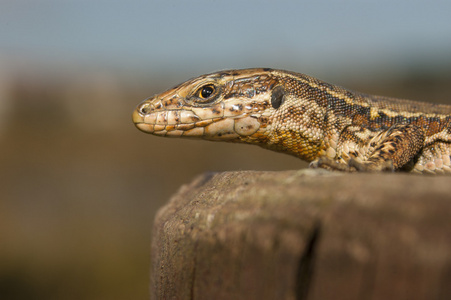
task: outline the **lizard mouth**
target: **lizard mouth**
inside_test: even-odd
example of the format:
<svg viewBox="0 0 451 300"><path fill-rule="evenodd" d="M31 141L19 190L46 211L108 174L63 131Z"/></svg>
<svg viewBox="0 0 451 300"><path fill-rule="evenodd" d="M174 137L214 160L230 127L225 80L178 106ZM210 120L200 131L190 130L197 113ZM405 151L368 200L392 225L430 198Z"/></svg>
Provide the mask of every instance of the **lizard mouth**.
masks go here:
<svg viewBox="0 0 451 300"><path fill-rule="evenodd" d="M255 112L256 107L244 105L242 101L223 103L225 102L219 102L209 107L183 106L174 106L164 105L161 100L153 99L143 101L133 112L133 121L138 129L144 132L160 136L177 137L194 137L212 140L226 140L230 141L245 136L251 135L258 131L261 125Z"/></svg>
<svg viewBox="0 0 451 300"><path fill-rule="evenodd" d="M176 137L181 136L204 137L205 133L205 129L213 123L221 121L223 118L217 118L202 120L190 110L173 110L153 112L143 115L137 110L133 114L133 121L138 129L144 132L162 136L172 136Z"/></svg>
<svg viewBox="0 0 451 300"><path fill-rule="evenodd" d="M224 117L224 115L203 119L192 110L181 109L158 111L151 111L143 115L143 110L138 107L133 113L133 121L138 129L144 132L160 136L175 137L184 137L201 138L211 140L235 140L243 136L248 136L254 134L260 128L260 124L257 119L246 114L237 115L237 116Z"/></svg>
<svg viewBox="0 0 451 300"><path fill-rule="evenodd" d="M138 129L144 132L162 136L201 136L203 128L221 119L221 117L205 119L203 120L191 110L181 109L161 110L161 107L156 107L151 103L146 101L141 103L133 113L132 119Z"/></svg>

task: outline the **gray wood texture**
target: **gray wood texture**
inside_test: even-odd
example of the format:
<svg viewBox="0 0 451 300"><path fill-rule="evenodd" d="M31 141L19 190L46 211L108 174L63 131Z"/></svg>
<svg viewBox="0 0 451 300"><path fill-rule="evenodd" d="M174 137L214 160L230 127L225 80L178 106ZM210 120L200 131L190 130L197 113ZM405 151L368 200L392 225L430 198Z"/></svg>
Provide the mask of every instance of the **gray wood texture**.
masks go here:
<svg viewBox="0 0 451 300"><path fill-rule="evenodd" d="M154 225L151 255L151 299L406 299L451 299L451 178L419 176L407 174L346 174L307 169L299 171L269 172L248 171L204 174L180 189L158 213Z"/></svg>

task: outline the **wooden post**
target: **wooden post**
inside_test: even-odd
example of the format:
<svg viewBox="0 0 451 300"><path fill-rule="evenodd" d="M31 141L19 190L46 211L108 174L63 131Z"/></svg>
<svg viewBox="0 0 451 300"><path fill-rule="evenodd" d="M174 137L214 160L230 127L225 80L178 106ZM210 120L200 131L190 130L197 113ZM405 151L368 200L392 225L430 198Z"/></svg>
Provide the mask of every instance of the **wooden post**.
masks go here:
<svg viewBox="0 0 451 300"><path fill-rule="evenodd" d="M352 174L332 173L320 170L302 170L281 172L232 172L202 175L181 189L158 213L154 225L152 245L151 294L153 299L396 299L451 299L451 177L433 177L404 174Z"/></svg>

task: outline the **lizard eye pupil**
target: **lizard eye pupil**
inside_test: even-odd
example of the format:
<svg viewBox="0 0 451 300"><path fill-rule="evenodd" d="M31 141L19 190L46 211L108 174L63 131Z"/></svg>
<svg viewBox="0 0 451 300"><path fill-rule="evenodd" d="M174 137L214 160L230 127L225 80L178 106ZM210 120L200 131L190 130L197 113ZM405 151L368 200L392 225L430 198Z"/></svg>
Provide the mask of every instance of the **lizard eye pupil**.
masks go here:
<svg viewBox="0 0 451 300"><path fill-rule="evenodd" d="M215 90L215 87L212 85L207 85L205 86L200 88L198 94L199 97L203 99L209 98L210 96L214 94Z"/></svg>

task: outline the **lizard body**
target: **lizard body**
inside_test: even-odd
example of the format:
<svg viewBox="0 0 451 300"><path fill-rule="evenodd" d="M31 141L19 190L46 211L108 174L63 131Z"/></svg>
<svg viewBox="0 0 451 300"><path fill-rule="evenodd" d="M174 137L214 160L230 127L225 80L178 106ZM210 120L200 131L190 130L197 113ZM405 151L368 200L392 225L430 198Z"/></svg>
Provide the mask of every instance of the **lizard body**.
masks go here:
<svg viewBox="0 0 451 300"><path fill-rule="evenodd" d="M434 174L451 173L451 106L419 102L364 94L342 88L303 74L271 69L245 69L224 71L205 75L189 80L167 91L143 101L133 113L133 122L142 131L161 136L199 138L216 141L240 142L259 145L265 148L294 155L304 160L311 162L311 166L346 171L378 171L395 170Z"/></svg>

